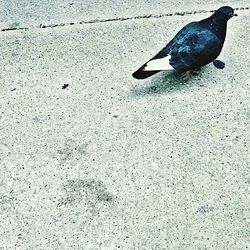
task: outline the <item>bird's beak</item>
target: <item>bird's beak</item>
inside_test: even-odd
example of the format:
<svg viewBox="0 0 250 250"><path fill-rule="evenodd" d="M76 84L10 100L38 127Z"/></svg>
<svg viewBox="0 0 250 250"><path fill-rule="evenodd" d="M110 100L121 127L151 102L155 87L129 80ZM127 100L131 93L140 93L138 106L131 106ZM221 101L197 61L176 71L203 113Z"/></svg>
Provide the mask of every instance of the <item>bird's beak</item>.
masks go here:
<svg viewBox="0 0 250 250"><path fill-rule="evenodd" d="M237 16L239 16L235 13L230 16L232 17Z"/></svg>

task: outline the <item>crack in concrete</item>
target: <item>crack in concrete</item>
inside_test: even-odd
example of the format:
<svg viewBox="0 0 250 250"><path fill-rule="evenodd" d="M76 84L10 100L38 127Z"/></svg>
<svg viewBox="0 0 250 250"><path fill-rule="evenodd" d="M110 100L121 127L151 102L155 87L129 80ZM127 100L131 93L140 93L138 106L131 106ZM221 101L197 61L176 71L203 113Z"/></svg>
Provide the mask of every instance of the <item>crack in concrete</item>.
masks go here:
<svg viewBox="0 0 250 250"><path fill-rule="evenodd" d="M4 28L0 30L2 32L23 30L45 28L51 28L67 26L79 25L86 24L95 24L109 22L125 21L130 20L144 19L153 18L158 18L172 16L180 16L196 14L205 13L211 13L216 11L214 10L199 10L197 11L168 13L162 14L151 14L138 16L132 17L122 17L106 19L97 19L86 21L71 22L67 23L49 24L48 25L40 24L39 26L19 27ZM237 7L239 8L234 8L234 10L249 10L249 7Z"/></svg>

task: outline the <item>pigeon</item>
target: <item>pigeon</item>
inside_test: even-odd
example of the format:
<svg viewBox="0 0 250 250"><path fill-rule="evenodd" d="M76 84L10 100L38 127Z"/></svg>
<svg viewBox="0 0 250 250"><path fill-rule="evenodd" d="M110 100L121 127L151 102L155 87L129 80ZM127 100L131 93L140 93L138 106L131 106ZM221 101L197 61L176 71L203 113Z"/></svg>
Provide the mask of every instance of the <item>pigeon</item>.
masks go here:
<svg viewBox="0 0 250 250"><path fill-rule="evenodd" d="M224 6L215 11L211 16L200 21L195 21L188 24L178 32L175 36L161 51L132 74L133 77L137 79L144 79L153 75L161 71L170 70L174 70L187 76L196 70L214 61L219 55L222 49L226 36L227 22L231 17L236 16L232 7Z"/></svg>

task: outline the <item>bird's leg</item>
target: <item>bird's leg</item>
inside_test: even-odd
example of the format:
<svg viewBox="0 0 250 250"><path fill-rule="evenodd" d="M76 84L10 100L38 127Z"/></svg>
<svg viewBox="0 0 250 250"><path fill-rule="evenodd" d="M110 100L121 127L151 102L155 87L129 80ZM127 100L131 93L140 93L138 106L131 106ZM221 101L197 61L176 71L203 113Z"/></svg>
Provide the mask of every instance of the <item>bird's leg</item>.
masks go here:
<svg viewBox="0 0 250 250"><path fill-rule="evenodd" d="M181 78L182 80L186 80L190 78L194 71L192 70L191 70L181 73Z"/></svg>
<svg viewBox="0 0 250 250"><path fill-rule="evenodd" d="M197 72L198 69L195 70L189 70L185 72L184 71L181 75L181 79L185 80L189 79L192 75L197 75L198 74L198 70Z"/></svg>

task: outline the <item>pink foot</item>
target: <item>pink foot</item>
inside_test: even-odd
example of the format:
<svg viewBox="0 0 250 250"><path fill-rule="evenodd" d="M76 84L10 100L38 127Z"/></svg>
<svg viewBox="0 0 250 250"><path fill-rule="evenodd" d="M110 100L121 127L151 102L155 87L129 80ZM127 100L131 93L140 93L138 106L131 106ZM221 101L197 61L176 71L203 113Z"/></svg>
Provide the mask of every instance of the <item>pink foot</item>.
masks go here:
<svg viewBox="0 0 250 250"><path fill-rule="evenodd" d="M181 74L181 78L182 80L186 80L190 78L193 74L195 71L191 70L187 71Z"/></svg>

